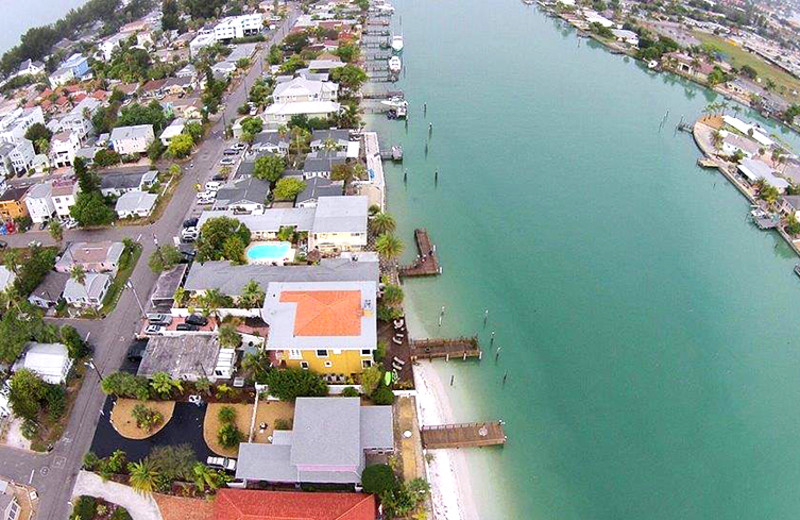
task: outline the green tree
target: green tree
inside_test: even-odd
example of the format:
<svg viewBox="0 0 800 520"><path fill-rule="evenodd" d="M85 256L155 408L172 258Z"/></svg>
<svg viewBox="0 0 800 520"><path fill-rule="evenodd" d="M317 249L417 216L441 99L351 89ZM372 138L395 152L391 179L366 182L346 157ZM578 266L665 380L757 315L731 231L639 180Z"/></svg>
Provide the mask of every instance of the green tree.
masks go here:
<svg viewBox="0 0 800 520"><path fill-rule="evenodd" d="M147 458L164 479L170 481L180 480L185 481L193 478L193 468L197 461L195 452L191 445L187 444L180 444L176 445L166 445L154 447Z"/></svg>
<svg viewBox="0 0 800 520"><path fill-rule="evenodd" d="M346 164L337 164L333 165L330 176L331 180L339 181L343 181L345 185L349 185L349 184L354 178L354 170L352 165Z"/></svg>
<svg viewBox="0 0 800 520"><path fill-rule="evenodd" d="M190 122L185 125L184 129L184 133L188 134L192 139L193 143L198 144L202 138L204 131L203 127L200 123L194 122Z"/></svg>
<svg viewBox="0 0 800 520"><path fill-rule="evenodd" d="M367 81L368 77L364 70L357 66L352 64L347 64L342 67L335 68L331 71L330 76L331 81L338 83L343 89L351 94L353 94L359 90L363 84Z"/></svg>
<svg viewBox="0 0 800 520"><path fill-rule="evenodd" d="M157 162L164 152L165 151L165 147L160 139L154 139L150 145L147 150L147 155L151 162L153 163Z"/></svg>
<svg viewBox="0 0 800 520"><path fill-rule="evenodd" d="M402 253L403 249L403 245L401 241L393 235L389 234L383 234L378 236L375 243L375 249L383 259L390 260L399 257Z"/></svg>
<svg viewBox="0 0 800 520"><path fill-rule="evenodd" d="M261 308L263 305L265 297L265 292L256 281L251 279L243 288L238 300L239 305L244 308Z"/></svg>
<svg viewBox="0 0 800 520"><path fill-rule="evenodd" d="M47 384L34 373L27 369L20 369L15 372L10 379L10 391L8 396L9 402L14 413L18 417L28 420L35 420L44 401L48 390Z"/></svg>
<svg viewBox="0 0 800 520"><path fill-rule="evenodd" d="M139 125L153 125L155 134L159 134L166 126L167 120L162 107L158 101L154 100L145 106L135 103L122 107L116 122L116 127Z"/></svg>
<svg viewBox="0 0 800 520"><path fill-rule="evenodd" d="M169 398L174 390L181 392L183 391L182 383L178 380L172 379L168 373L164 372L156 372L153 376L150 384L154 391L163 398Z"/></svg>
<svg viewBox="0 0 800 520"><path fill-rule="evenodd" d="M109 225L116 219L116 212L108 206L100 191L93 191L91 192L81 192L77 195L75 204L71 207L70 212L71 216L83 227Z"/></svg>
<svg viewBox="0 0 800 520"><path fill-rule="evenodd" d="M317 374L308 370L296 369L286 369L282 370L272 370L267 374L266 383L268 385L270 394L284 401L293 401L298 397L320 397L328 395L328 386L321 377Z"/></svg>
<svg viewBox="0 0 800 520"><path fill-rule="evenodd" d="M143 493L151 493L156 489L160 475L154 464L147 459L137 462L128 463L129 483L132 488L138 492Z"/></svg>
<svg viewBox="0 0 800 520"><path fill-rule="evenodd" d="M56 242L60 242L63 238L63 227L58 219L52 219L48 225L48 230L50 235Z"/></svg>
<svg viewBox="0 0 800 520"><path fill-rule="evenodd" d="M225 424L230 423L234 423L236 419L237 415L235 408L231 406L224 406L219 409L218 415L218 419L220 423Z"/></svg>
<svg viewBox="0 0 800 520"><path fill-rule="evenodd" d="M229 260L234 264L239 265L244 263L244 253L247 246L244 242L241 237L237 235L234 235L227 238L223 244L223 257Z"/></svg>
<svg viewBox="0 0 800 520"><path fill-rule="evenodd" d="M381 212L372 217L369 222L370 231L376 236L387 233L393 233L397 227L394 219L389 213Z"/></svg>
<svg viewBox="0 0 800 520"><path fill-rule="evenodd" d="M168 31L179 30L182 26L182 22L180 18L180 8L177 0L163 0L162 5L162 14L161 27L163 31Z"/></svg>
<svg viewBox="0 0 800 520"><path fill-rule="evenodd" d="M226 448L235 448L241 443L244 438L244 436L235 424L231 423L225 423L218 431L217 439L220 445Z"/></svg>
<svg viewBox="0 0 800 520"><path fill-rule="evenodd" d="M251 235L249 229L243 224L235 219L227 217L217 217L207 220L200 229L200 236L197 242L197 248L198 252L197 259L202 262L212 260L231 259L226 256L224 250L225 242L231 237L236 236L240 238L245 247L249 245Z"/></svg>
<svg viewBox="0 0 800 520"><path fill-rule="evenodd" d="M253 174L256 178L274 183L279 179L285 168L283 157L267 155L260 157L255 161Z"/></svg>
<svg viewBox="0 0 800 520"><path fill-rule="evenodd" d="M281 64L279 70L280 74L285 75L292 75L296 73L299 69L306 67L306 63L300 56L296 55L292 55L285 61Z"/></svg>
<svg viewBox="0 0 800 520"><path fill-rule="evenodd" d="M31 141L35 144L37 141L44 140L49 143L51 138L53 134L44 124L40 123L35 123L26 130L24 137ZM38 150L37 148L37 153L43 153Z"/></svg>
<svg viewBox="0 0 800 520"><path fill-rule="evenodd" d="M306 189L306 183L299 179L291 177L285 177L287 178L282 178L277 181L273 194L275 200L293 200Z"/></svg>
<svg viewBox="0 0 800 520"><path fill-rule="evenodd" d="M392 491L397 487L398 483L397 478L391 468L391 467L385 464L376 464L365 467L362 473L362 484L364 492L375 494L380 496L388 491Z"/></svg>
<svg viewBox="0 0 800 520"><path fill-rule="evenodd" d="M375 364L363 370L361 374L361 387L364 394L369 396L372 395L381 383L383 379L383 370Z"/></svg>
<svg viewBox="0 0 800 520"><path fill-rule="evenodd" d="M205 292L200 299L200 303L205 311L210 315L217 316L217 312L220 308L232 306L231 298L225 295L217 288L213 288L205 291Z"/></svg>
<svg viewBox="0 0 800 520"><path fill-rule="evenodd" d="M402 288L398 285L394 284L386 284L384 288L382 297L381 299L384 304L392 306L400 305L403 301L404 295Z"/></svg>
<svg viewBox="0 0 800 520"><path fill-rule="evenodd" d="M101 384L101 388L105 394L126 397L141 400L148 400L150 397L150 384L146 378L133 375L127 372L114 372L103 378Z"/></svg>
<svg viewBox="0 0 800 520"><path fill-rule="evenodd" d="M242 131L250 134L255 135L259 133L263 130L263 120L258 117L245 117L241 122Z"/></svg>
<svg viewBox="0 0 800 520"><path fill-rule="evenodd" d="M786 218L786 222L785 229L787 233L793 236L800 234L800 222L797 217L794 213L789 213Z"/></svg>
<svg viewBox="0 0 800 520"><path fill-rule="evenodd" d="M242 339L240 334L236 331L236 327L232 324L224 324L219 329L219 342L221 347L226 348L238 348L241 344Z"/></svg>
<svg viewBox="0 0 800 520"><path fill-rule="evenodd" d="M191 152L194 146L194 142L191 135L187 134L180 134L175 136L171 139L167 149L168 152L171 157L180 158L188 156Z"/></svg>
<svg viewBox="0 0 800 520"><path fill-rule="evenodd" d="M272 45L269 52L268 57L268 61L270 65L276 65L280 64L283 60L283 53L280 48L276 45Z"/></svg>
<svg viewBox="0 0 800 520"><path fill-rule="evenodd" d="M171 269L182 260L182 255L176 246L169 244L160 246L149 256L148 265L154 273L160 273L163 271Z"/></svg>
<svg viewBox="0 0 800 520"><path fill-rule="evenodd" d="M59 333L61 342L67 347L70 358L76 360L81 358L88 354L89 350L88 346L75 328L69 325L63 325L60 329Z"/></svg>
<svg viewBox="0 0 800 520"><path fill-rule="evenodd" d="M357 45L350 43L345 43L339 45L335 52L336 55L340 57L343 62L351 63L357 61L360 55L360 49Z"/></svg>
<svg viewBox="0 0 800 520"><path fill-rule="evenodd" d="M202 491L207 489L211 490L215 490L222 486L225 482L226 478L224 474L209 467L199 462L193 466L193 479L198 488Z"/></svg>
<svg viewBox="0 0 800 520"><path fill-rule="evenodd" d="M77 282L82 285L85 283L86 276L86 272L84 268L81 264L75 264L70 271L70 277Z"/></svg>

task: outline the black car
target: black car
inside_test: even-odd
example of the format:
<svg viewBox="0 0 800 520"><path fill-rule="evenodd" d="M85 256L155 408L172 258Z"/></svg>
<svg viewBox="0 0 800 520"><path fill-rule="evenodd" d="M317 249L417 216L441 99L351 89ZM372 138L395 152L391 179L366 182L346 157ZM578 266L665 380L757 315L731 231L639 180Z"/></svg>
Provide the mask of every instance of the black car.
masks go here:
<svg viewBox="0 0 800 520"><path fill-rule="evenodd" d="M179 331L198 331L199 327L196 325L189 323L181 323L176 326L176 330Z"/></svg>
<svg viewBox="0 0 800 520"><path fill-rule="evenodd" d="M49 224L49 221L44 221L40 224L39 229L39 230L43 230L47 228Z"/></svg>
<svg viewBox="0 0 800 520"><path fill-rule="evenodd" d="M146 349L147 341L140 341L131 345L128 351L127 355L127 359L132 362L140 362Z"/></svg>
<svg viewBox="0 0 800 520"><path fill-rule="evenodd" d="M190 315L185 319L185 323L193 325L202 326L207 325L208 321L205 317L198 315Z"/></svg>
<svg viewBox="0 0 800 520"><path fill-rule="evenodd" d="M7 247L7 242L0 240L0 249L3 249Z"/></svg>
<svg viewBox="0 0 800 520"><path fill-rule="evenodd" d="M183 222L183 227L185 228L196 227L199 221L198 217L193 217L188 219Z"/></svg>

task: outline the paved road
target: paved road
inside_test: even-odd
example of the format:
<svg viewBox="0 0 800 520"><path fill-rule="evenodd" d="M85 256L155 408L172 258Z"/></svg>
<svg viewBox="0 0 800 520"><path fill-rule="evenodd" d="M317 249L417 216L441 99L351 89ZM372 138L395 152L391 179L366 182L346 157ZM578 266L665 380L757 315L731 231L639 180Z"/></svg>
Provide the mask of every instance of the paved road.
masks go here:
<svg viewBox="0 0 800 520"><path fill-rule="evenodd" d="M193 211L195 198L194 184L204 182L212 177L226 144L222 137L224 130L223 121L229 124L237 117L237 109L247 98L247 89L261 73L260 59L265 58L271 45L280 41L288 32L299 14L295 7L291 14L263 46L261 53L248 75L238 83L225 100L224 116L213 123L209 135L194 155L191 169L186 165L178 188L161 218L154 224L147 226L114 227L98 230L69 230L65 232L65 240L120 240L126 236L141 242L144 252L130 278L142 302L148 298L157 278L148 268L146 260L156 248L155 239L160 244L170 243L178 233L185 217ZM65 433L49 454L38 454L0 446L0 474L20 483L31 484L38 489L40 498L38 518L52 520L66 520L71 508L68 502L85 453L89 450L105 398L99 386L99 376L89 369L70 415ZM103 374L113 372L121 366L127 348L140 325L141 313L133 295L127 289L121 296L114 312L101 321L73 320L69 321L94 347L94 362ZM34 238L45 244L54 243L46 232L3 237L10 247L21 247Z"/></svg>

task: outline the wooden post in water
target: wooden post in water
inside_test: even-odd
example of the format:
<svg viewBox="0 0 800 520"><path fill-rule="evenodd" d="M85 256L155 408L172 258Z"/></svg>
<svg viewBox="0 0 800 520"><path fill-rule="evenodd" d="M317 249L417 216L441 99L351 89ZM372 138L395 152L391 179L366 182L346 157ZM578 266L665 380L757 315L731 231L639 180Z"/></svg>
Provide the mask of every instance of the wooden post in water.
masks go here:
<svg viewBox="0 0 800 520"><path fill-rule="evenodd" d="M492 331L490 341L490 349L493 345L495 336L495 331Z"/></svg>
<svg viewBox="0 0 800 520"><path fill-rule="evenodd" d="M504 386L506 382L508 375L508 371L505 371L502 382L503 387Z"/></svg>
<svg viewBox="0 0 800 520"><path fill-rule="evenodd" d="M426 101L423 105L424 112L424 116L427 116L427 105Z"/></svg>
<svg viewBox="0 0 800 520"><path fill-rule="evenodd" d="M451 375L450 382L450 386L453 386L454 384L454 375Z"/></svg>
<svg viewBox="0 0 800 520"><path fill-rule="evenodd" d="M438 325L441 327L443 318L445 311L445 306L442 306L439 317Z"/></svg>
<svg viewBox="0 0 800 520"><path fill-rule="evenodd" d="M483 321L484 329L487 325L489 313L489 311L490 310L486 309L484 315L484 319Z"/></svg>

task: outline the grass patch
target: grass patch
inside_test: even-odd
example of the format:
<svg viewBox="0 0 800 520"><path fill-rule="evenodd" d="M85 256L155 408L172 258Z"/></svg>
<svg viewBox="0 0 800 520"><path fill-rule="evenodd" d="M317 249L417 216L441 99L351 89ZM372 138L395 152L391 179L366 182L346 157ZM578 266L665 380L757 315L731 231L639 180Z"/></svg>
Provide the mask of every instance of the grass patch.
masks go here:
<svg viewBox="0 0 800 520"><path fill-rule="evenodd" d="M132 273L135 266L142 253L142 246L138 243L131 249L126 248L120 260L120 266L116 276L104 298L102 307L100 313L102 315L107 315L114 310L126 282Z"/></svg>
<svg viewBox="0 0 800 520"><path fill-rule="evenodd" d="M800 81L785 71L726 39L713 34L701 32L694 32L694 36L698 38L702 43L707 44L726 56L730 64L737 68L748 65L755 70L762 81L761 85L765 87L767 80L771 80L776 84L775 92L795 103L800 102L800 95L794 95L793 91L797 90L800 94Z"/></svg>

